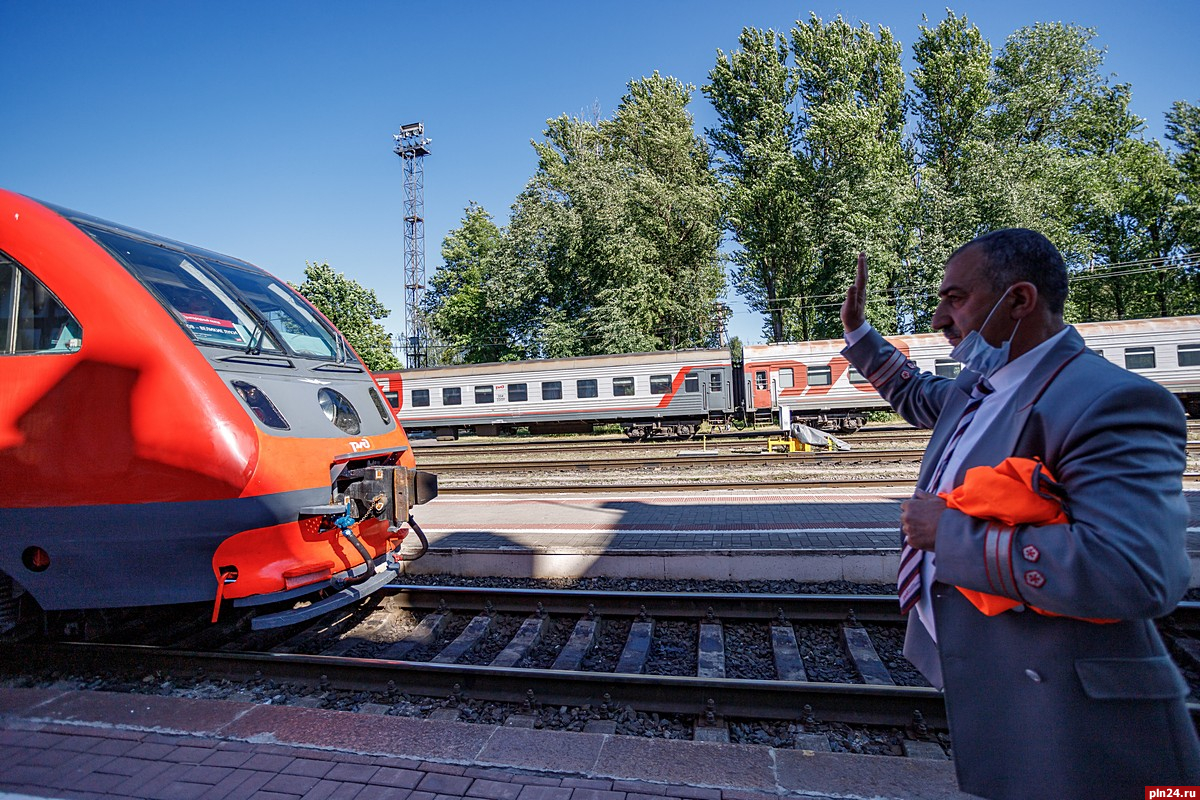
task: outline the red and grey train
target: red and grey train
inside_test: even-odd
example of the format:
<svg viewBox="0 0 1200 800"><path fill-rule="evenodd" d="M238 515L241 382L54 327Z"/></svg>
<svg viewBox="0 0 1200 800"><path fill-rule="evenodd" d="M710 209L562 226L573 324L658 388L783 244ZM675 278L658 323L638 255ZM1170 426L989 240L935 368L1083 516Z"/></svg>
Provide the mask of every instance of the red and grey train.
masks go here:
<svg viewBox="0 0 1200 800"><path fill-rule="evenodd" d="M0 572L0 629L13 625L31 597L45 611L213 601L215 619L223 600L239 606L280 602L285 610L257 617L256 628L299 622L363 596L390 581L409 533L420 533L410 509L436 495L436 477L417 470L409 442L368 371L333 324L287 284L246 262L0 190ZM304 608L286 609L286 600L312 599Z"/></svg>
<svg viewBox="0 0 1200 800"><path fill-rule="evenodd" d="M413 369L376 373L376 378L408 431L430 431L447 438L467 429L488 435L527 426L531 432L582 431L598 424L619 423L630 437L691 436L703 422L724 423L737 418L779 422L784 413L793 421L834 432L852 432L864 424L869 411L887 409L887 404L840 353L845 342L834 340L744 346L741 364L734 364L728 351L705 349ZM1200 415L1200 316L1080 324L1076 326L1088 345L1112 361L1162 384L1178 396L1191 416ZM950 346L941 334L920 334L890 338L922 369L951 377L960 367L949 356Z"/></svg>

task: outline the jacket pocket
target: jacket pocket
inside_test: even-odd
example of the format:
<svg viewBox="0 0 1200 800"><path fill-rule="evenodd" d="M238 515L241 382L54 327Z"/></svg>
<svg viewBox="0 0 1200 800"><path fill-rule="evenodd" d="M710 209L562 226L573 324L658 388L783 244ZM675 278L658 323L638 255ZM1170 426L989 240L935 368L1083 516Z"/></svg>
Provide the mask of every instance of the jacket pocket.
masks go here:
<svg viewBox="0 0 1200 800"><path fill-rule="evenodd" d="M1086 694L1092 699L1135 699L1158 700L1181 698L1187 695L1188 687L1182 676L1168 656L1146 658L1114 658L1082 659L1075 661L1075 667Z"/></svg>

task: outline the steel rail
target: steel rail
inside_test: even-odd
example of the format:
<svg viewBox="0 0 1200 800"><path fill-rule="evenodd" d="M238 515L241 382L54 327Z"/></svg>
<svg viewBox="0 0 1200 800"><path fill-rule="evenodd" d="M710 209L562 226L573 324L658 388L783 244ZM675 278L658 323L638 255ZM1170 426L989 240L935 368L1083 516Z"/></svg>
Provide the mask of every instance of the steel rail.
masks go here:
<svg viewBox="0 0 1200 800"><path fill-rule="evenodd" d="M944 729L947 725L943 694L933 688L795 681L778 681L566 671L549 669L511 669L486 666L311 655L180 651L150 646L88 643L0 645L0 671L40 669L88 674L107 673L145 675L148 671L241 681L268 679L316 688L349 691L383 691L395 688L411 695L443 697L460 696L498 702L619 708L627 705L644 712L700 716L710 709L720 716L739 718L786 719L809 713L823 722L904 726L918 710L928 725ZM1200 704L1188 702L1187 707L1193 719L1200 718Z"/></svg>
<svg viewBox="0 0 1200 800"><path fill-rule="evenodd" d="M701 450L692 450L685 456L641 456L614 458L516 461L443 461L427 458L422 459L421 468L440 473L467 472L491 472L498 473L552 470L584 471L589 470L638 469L658 467L692 467L698 465L726 466L795 464L805 466L833 462L849 463L872 462L910 463L919 461L925 455L923 450L888 450L841 452L820 451L787 453L728 454L712 452L707 455Z"/></svg>
<svg viewBox="0 0 1200 800"><path fill-rule="evenodd" d="M637 492L653 493L675 491L759 490L770 489L783 490L798 489L859 488L911 488L915 483L915 477L858 479L832 477L807 480L755 480L753 475L747 475L736 481L714 481L706 480L645 483L567 484L528 484L517 486L492 485L456 486L445 483L439 483L439 495L520 494L620 493Z"/></svg>
<svg viewBox="0 0 1200 800"><path fill-rule="evenodd" d="M668 449L701 449L710 445L726 447L739 444L757 444L759 440L783 436L782 429L760 429L753 432L700 434L688 439L674 439L630 440L626 438L596 438L584 437L576 439L519 441L461 441L452 443L420 444L414 439L414 451L423 459L443 456L454 457L507 453L564 452L579 450L595 450L622 449L629 450ZM929 438L929 431L918 429L903 429L894 431L873 430L868 432L860 431L853 434L833 434L853 445L857 442L900 441Z"/></svg>
<svg viewBox="0 0 1200 800"><path fill-rule="evenodd" d="M931 688L791 681L776 681L589 672L546 669L514 669L486 666L311 655L180 651L148 645L71 643L0 645L0 671L40 669L84 674L109 673L144 675L149 672L201 675L206 678L242 681L267 679L318 688L348 691L383 691L393 687L411 695L446 697L464 694L473 699L499 702L620 708L629 705L642 712L701 716L710 708L721 716L775 719L798 717L809 706L813 715L821 721L900 726L911 723L914 711L920 711L927 725L946 728L944 704L940 692Z"/></svg>
<svg viewBox="0 0 1200 800"><path fill-rule="evenodd" d="M383 588L393 595L393 603L405 608L429 609L441 606L451 610L478 611L489 603L495 611L530 612L532 604L540 603L547 613L581 613L590 604L598 615L606 614L632 616L643 613L651 617L705 617L710 609L716 617L743 620L777 619L781 612L788 621L817 622L838 622L853 618L859 622L897 623L903 620L898 610L898 597L894 594L813 594L689 592L652 592L423 585L392 583ZM1165 619L1189 628L1200 627L1200 601L1182 601Z"/></svg>
<svg viewBox="0 0 1200 800"><path fill-rule="evenodd" d="M637 616L642 613L655 618L683 617L701 619L711 611L717 619L758 620L776 619L782 614L786 619L808 622L840 622L852 616L859 622L900 623L902 619L896 595L796 594L758 593L654 592L473 587L390 584L384 589L392 595L392 603L403 608L430 609L443 606L451 610L478 612L488 603L496 611L530 613L538 603L546 613L579 614L591 606L598 615Z"/></svg>

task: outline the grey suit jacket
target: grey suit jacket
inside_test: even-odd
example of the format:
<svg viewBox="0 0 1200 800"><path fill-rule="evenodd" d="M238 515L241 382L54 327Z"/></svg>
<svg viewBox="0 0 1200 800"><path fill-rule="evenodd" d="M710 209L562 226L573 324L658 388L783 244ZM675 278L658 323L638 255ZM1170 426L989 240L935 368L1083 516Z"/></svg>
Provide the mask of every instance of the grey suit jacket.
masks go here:
<svg viewBox="0 0 1200 800"><path fill-rule="evenodd" d="M904 653L937 686L944 686L959 783L963 790L989 798L1020 800L1030 797L1089 798L1141 796L1145 785L1200 785L1200 744L1183 702L1188 687L1170 659L1152 620L1171 611L1187 589L1190 571L1184 543L1188 511L1180 480L1185 464L1186 425L1180 403L1162 387L1112 364L1088 349L1072 328L1043 358L963 461L954 483L972 466L995 465L1010 456L1039 457L1066 489L1070 523L1009 528L947 509L938 526L933 604L940 647L936 646L915 614L910 615ZM966 370L953 380L924 372L875 331L842 352L910 424L934 429L920 472L923 481L934 468L979 376ZM994 617L983 616L953 586L998 594L1070 617L1114 618L1122 621L1105 625L1038 614L1021 607Z"/></svg>

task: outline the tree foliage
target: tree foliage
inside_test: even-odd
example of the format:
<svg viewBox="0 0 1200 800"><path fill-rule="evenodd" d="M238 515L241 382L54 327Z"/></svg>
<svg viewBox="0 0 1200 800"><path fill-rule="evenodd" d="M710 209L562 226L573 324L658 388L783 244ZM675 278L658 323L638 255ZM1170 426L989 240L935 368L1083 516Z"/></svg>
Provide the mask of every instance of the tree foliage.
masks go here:
<svg viewBox="0 0 1200 800"><path fill-rule="evenodd" d="M1179 150L1173 153L1142 137L1143 121L1128 111L1132 88L1103 75L1104 52L1094 45L1095 30L1065 23L1037 23L1018 29L995 51L975 25L950 10L938 24L918 27L909 86L900 65L901 49L889 30L811 16L793 28L790 37L746 27L733 54L719 51L705 90L720 120L709 132L729 201L728 225L736 240L734 283L754 308L768 314L766 333L774 340L819 338L840 333L836 311L859 249L869 252L875 290L867 315L885 333L927 329L943 262L955 248L989 229L1017 226L1040 229L1064 251L1076 285L1068 314L1077 320L1194 313L1200 309L1194 268L1185 256L1196 249L1200 110L1180 101L1168 116L1168 138Z"/></svg>
<svg viewBox="0 0 1200 800"><path fill-rule="evenodd" d="M396 369L401 365L391 350L391 337L377 321L388 317L391 313L377 298L373 290L367 289L341 273L336 273L328 263L306 262L305 281L296 289L318 308L339 329L370 370Z"/></svg>
<svg viewBox="0 0 1200 800"><path fill-rule="evenodd" d="M475 203L442 244L443 266L432 279L423 310L438 341L433 360L482 361L647 350L717 344L726 274L718 248L725 230L732 236L728 261L731 284L765 319L764 332L772 341L834 337L841 333L838 310L860 249L871 259L873 288L867 315L886 334L928 329L944 262L957 247L990 229L1017 226L1039 229L1061 248L1074 282L1066 314L1073 322L1200 312L1200 279L1195 254L1200 238L1200 107L1181 100L1166 114L1166 144L1145 137L1144 121L1130 112L1131 86L1107 74L1094 29L1060 22L1033 22L993 46L967 18L947 9L944 19L919 25L911 49L913 68L905 75L902 45L887 27L809 16L785 31L744 28L732 53L719 50L702 92L716 111L716 123L698 137L689 107L695 88L659 73L631 82L611 117L563 115L549 121L534 147L538 164L502 228Z"/></svg>
<svg viewBox="0 0 1200 800"><path fill-rule="evenodd" d="M722 229L720 187L711 168L707 143L696 135L688 105L695 88L656 73L632 82L610 120L562 116L548 121L543 140L532 143L539 160L536 172L514 203L509 226L500 231L480 207L469 208L461 226L448 236L443 247L447 275L436 277L427 298L428 318L455 358L469 361L641 351L715 344L718 330L718 298L725 288L718 248Z"/></svg>

